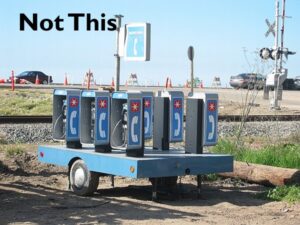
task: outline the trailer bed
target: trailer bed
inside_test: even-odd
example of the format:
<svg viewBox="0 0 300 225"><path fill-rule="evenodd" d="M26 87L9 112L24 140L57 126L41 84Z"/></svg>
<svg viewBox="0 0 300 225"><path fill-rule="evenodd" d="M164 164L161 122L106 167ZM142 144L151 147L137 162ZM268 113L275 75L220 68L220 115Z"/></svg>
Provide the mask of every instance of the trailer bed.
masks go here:
<svg viewBox="0 0 300 225"><path fill-rule="evenodd" d="M46 145L38 147L38 156L40 162L52 164L60 166L68 166L70 162L76 159L82 159L86 164L90 171L119 176L133 178L150 178L190 175L200 175L214 173L229 172L233 172L233 157L229 155L217 154L186 154L184 150L180 149L171 149L167 151L156 150L149 148L145 148L145 152L144 157L137 158L126 156L125 150L114 150L110 153L97 153L92 146L85 146L81 149L73 149L58 145Z"/></svg>

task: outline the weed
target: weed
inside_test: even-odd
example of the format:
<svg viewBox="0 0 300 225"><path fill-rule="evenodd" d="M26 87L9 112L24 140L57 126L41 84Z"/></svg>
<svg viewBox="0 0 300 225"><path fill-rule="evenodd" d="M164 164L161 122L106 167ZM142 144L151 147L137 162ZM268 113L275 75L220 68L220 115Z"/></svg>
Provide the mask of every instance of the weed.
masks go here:
<svg viewBox="0 0 300 225"><path fill-rule="evenodd" d="M4 145L8 143L7 142L4 137L1 137L0 135L0 145Z"/></svg>
<svg viewBox="0 0 300 225"><path fill-rule="evenodd" d="M294 203L300 201L300 186L293 185L291 186L282 186L271 189L268 191L266 196L267 198L268 199L276 201L285 201L290 203Z"/></svg>
<svg viewBox="0 0 300 225"><path fill-rule="evenodd" d="M207 181L212 181L210 182L215 181L219 179L219 176L216 174L206 174L208 175L204 175L203 178L203 179Z"/></svg>
<svg viewBox="0 0 300 225"><path fill-rule="evenodd" d="M4 149L6 153L6 156L11 157L22 154L24 152L24 148L18 145L9 145L4 148Z"/></svg>

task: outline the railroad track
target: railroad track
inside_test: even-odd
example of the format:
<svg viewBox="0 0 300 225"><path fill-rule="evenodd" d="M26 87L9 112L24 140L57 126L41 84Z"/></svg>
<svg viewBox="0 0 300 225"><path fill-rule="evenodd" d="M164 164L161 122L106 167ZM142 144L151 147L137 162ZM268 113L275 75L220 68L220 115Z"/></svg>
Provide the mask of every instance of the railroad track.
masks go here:
<svg viewBox="0 0 300 225"><path fill-rule="evenodd" d="M52 123L52 116L0 116L0 124L6 124L13 123L17 124L24 123ZM260 122L269 121L300 121L300 115L249 115L246 119L246 121L250 122L254 122L256 121ZM218 121L233 122L239 122L241 121L243 117L239 115L219 115L218 119L220 120Z"/></svg>
<svg viewBox="0 0 300 225"><path fill-rule="evenodd" d="M0 124L17 123L52 123L52 116L0 116Z"/></svg>

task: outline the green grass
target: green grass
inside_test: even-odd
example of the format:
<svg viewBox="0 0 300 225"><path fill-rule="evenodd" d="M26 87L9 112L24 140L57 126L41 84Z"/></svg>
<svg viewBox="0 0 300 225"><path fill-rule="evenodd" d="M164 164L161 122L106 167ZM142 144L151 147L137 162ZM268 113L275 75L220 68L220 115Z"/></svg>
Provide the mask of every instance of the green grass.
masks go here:
<svg viewBox="0 0 300 225"><path fill-rule="evenodd" d="M24 149L22 147L18 146L9 146L9 148L8 146L6 150L6 154L8 157L12 157L16 155L21 155L24 151Z"/></svg>
<svg viewBox="0 0 300 225"><path fill-rule="evenodd" d="M210 182L215 181L219 179L219 176L216 174L206 174L208 175L204 175L203 178L203 179L207 181L212 181Z"/></svg>
<svg viewBox="0 0 300 225"><path fill-rule="evenodd" d="M300 202L300 186L293 185L291 186L282 186L271 189L263 194L263 197L266 199L274 201L285 201L291 203Z"/></svg>
<svg viewBox="0 0 300 225"><path fill-rule="evenodd" d="M251 149L247 147L243 147L237 148L234 143L228 140L220 140L217 145L213 148L213 152L218 153L226 153L230 154L234 156L235 160L251 163L281 167L286 168L295 168L300 169L300 144L282 144L271 146L266 146L259 149Z"/></svg>
<svg viewBox="0 0 300 225"><path fill-rule="evenodd" d="M4 116L5 115L52 115L52 93L48 91L38 90L15 90L14 92L10 90L1 90L0 95L1 100L0 105L0 115Z"/></svg>
<svg viewBox="0 0 300 225"><path fill-rule="evenodd" d="M25 149L23 146L17 144L13 145L9 145L3 144L4 145L0 145L0 151L2 151L6 153L4 154L8 157L11 157L22 154L24 153Z"/></svg>
<svg viewBox="0 0 300 225"><path fill-rule="evenodd" d="M8 144L7 143L7 142L4 137L1 137L0 135L0 145Z"/></svg>

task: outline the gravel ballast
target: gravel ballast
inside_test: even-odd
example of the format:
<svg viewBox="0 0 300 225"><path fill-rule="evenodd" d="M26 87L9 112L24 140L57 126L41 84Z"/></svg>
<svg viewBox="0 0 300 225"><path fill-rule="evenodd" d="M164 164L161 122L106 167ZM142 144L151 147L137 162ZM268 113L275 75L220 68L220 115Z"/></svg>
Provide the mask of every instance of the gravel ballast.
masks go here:
<svg viewBox="0 0 300 225"><path fill-rule="evenodd" d="M52 124L1 124L0 127L0 138L9 143L39 143L52 142Z"/></svg>
<svg viewBox="0 0 300 225"><path fill-rule="evenodd" d="M0 124L0 138L5 141L9 143L43 143L52 142L52 124ZM274 139L282 138L286 138L292 135L300 134L300 121L283 122L249 122L245 124L245 127L242 136L276 138ZM237 130L240 123L238 122L219 122L219 137L230 137L234 136Z"/></svg>

